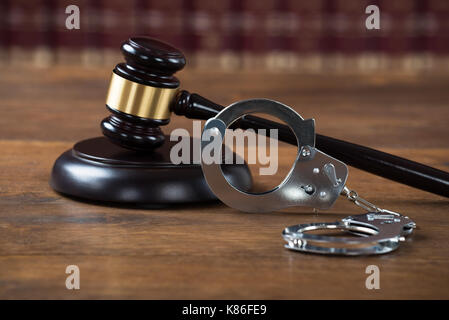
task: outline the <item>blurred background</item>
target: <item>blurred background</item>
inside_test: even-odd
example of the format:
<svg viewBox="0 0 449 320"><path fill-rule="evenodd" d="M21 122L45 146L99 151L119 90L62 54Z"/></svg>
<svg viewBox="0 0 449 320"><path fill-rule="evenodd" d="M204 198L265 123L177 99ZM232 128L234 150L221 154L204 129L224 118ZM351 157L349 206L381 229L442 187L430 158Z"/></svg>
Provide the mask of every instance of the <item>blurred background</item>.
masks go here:
<svg viewBox="0 0 449 320"><path fill-rule="evenodd" d="M287 0L128 0L0 0L0 64L12 65L19 64L47 67L58 65L78 65L83 67L109 65L121 60L119 48L120 44L131 35L146 35L156 37L179 48L187 55L189 68L214 68L232 71L250 69L259 69L286 72L355 72L390 71L394 70L412 72L449 72L449 0L317 0L309 1ZM365 10L368 5L377 5L380 9L380 30L367 30L364 23L368 15ZM68 30L65 25L67 15L64 8L73 4L80 8L80 29Z"/></svg>

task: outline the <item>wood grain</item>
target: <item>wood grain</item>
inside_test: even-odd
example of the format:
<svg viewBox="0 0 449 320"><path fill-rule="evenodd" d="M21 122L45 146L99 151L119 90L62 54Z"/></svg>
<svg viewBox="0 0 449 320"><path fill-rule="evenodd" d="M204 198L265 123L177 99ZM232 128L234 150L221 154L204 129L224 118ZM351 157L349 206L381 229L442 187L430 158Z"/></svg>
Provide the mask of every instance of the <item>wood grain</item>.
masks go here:
<svg viewBox="0 0 449 320"><path fill-rule="evenodd" d="M329 211L316 214L306 208L294 208L271 214L249 214L238 212L219 203L184 206L154 210L135 207L111 207L69 199L54 192L48 185L50 171L55 159L79 140L99 135L99 121L108 114L104 109L104 100L110 69L81 70L61 67L44 71L29 69L18 70L3 69L0 78L0 208L0 298L75 298L227 299L392 298L424 298L449 299L449 201L351 168L348 184L375 204L410 215L419 225L413 237L392 254L375 257L344 258L295 253L284 249L280 231L286 226L306 222L331 221L360 211L342 199ZM264 97L276 99L295 107L304 117L315 117L319 133L377 148L449 171L449 77L425 75L308 76L289 74L191 72L187 70L179 75L184 87L224 104L245 98ZM79 265L81 272L81 290L71 292L65 288L65 267L71 264ZM365 289L365 268L372 263L381 269L381 290ZM281 146L281 173L289 169L292 147ZM191 120L174 117L166 132L176 127L191 128Z"/></svg>

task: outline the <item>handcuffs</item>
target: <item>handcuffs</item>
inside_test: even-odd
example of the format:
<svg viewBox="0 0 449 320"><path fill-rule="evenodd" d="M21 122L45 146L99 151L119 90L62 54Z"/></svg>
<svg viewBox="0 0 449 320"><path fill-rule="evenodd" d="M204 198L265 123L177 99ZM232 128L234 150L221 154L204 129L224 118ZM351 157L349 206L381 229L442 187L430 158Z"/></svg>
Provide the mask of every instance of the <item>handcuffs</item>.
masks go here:
<svg viewBox="0 0 449 320"><path fill-rule="evenodd" d="M222 202L231 207L246 212L270 212L293 206L306 206L318 209L329 209L341 194L369 213L346 217L340 221L329 223L313 223L296 225L285 228L282 234L288 249L304 252L341 255L360 255L388 253L398 248L399 242L412 232L416 225L411 219L398 213L377 207L359 196L356 192L345 186L349 171L346 164L326 154L315 148L315 119L304 120L299 114L289 107L276 101L265 99L251 99L232 104L207 121L202 132L201 147L201 164L204 176L211 190ZM277 117L288 125L296 136L298 148L295 162L285 179L276 187L270 191L259 193L252 193L237 189L227 181L222 171L220 162L203 161L203 153L210 143L222 143L227 129L233 122L246 115L255 112L268 114ZM352 237L339 237L308 233L316 230L338 230L347 231ZM224 159L219 154L217 159Z"/></svg>

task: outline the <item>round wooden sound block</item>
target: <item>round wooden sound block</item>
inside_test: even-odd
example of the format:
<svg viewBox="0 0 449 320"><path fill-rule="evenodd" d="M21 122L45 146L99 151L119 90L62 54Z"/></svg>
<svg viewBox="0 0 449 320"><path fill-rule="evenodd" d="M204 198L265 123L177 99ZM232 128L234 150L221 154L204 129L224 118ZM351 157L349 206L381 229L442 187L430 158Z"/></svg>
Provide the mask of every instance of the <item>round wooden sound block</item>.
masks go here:
<svg viewBox="0 0 449 320"><path fill-rule="evenodd" d="M169 204L202 202L216 200L215 196L210 190L205 180L199 164L173 164L170 160L170 148L177 142L172 142L166 136L166 142L159 148L147 153L142 153L122 148L112 143L105 136L80 141L71 149L62 154L56 161L52 171L50 184L53 189L63 194L89 200L134 204ZM249 190L251 186L251 174L246 164L223 164L222 169L229 182L241 190ZM192 150L193 139L191 138L190 145ZM190 152L192 158L193 152Z"/></svg>

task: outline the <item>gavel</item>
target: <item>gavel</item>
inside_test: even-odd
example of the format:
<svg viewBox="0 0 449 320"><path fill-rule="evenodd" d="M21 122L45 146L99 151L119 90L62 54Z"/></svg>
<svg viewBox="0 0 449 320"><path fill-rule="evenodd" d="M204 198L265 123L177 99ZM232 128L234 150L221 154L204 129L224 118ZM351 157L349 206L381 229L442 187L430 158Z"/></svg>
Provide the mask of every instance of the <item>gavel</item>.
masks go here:
<svg viewBox="0 0 449 320"><path fill-rule="evenodd" d="M128 149L144 152L160 147L164 142L165 137L160 127L168 124L172 113L192 119L209 119L221 111L224 107L197 94L179 89L180 81L173 75L185 66L187 60L181 51L166 43L147 37L131 37L121 45L121 49L126 62L117 64L113 70L105 106L112 114L101 121L102 133L114 143ZM316 134L316 147L324 152L349 165L382 177L449 198L449 173L403 158L356 144L322 135ZM233 127L260 129L278 129L278 140L294 145L298 142L287 125L250 115L246 115L234 123Z"/></svg>

